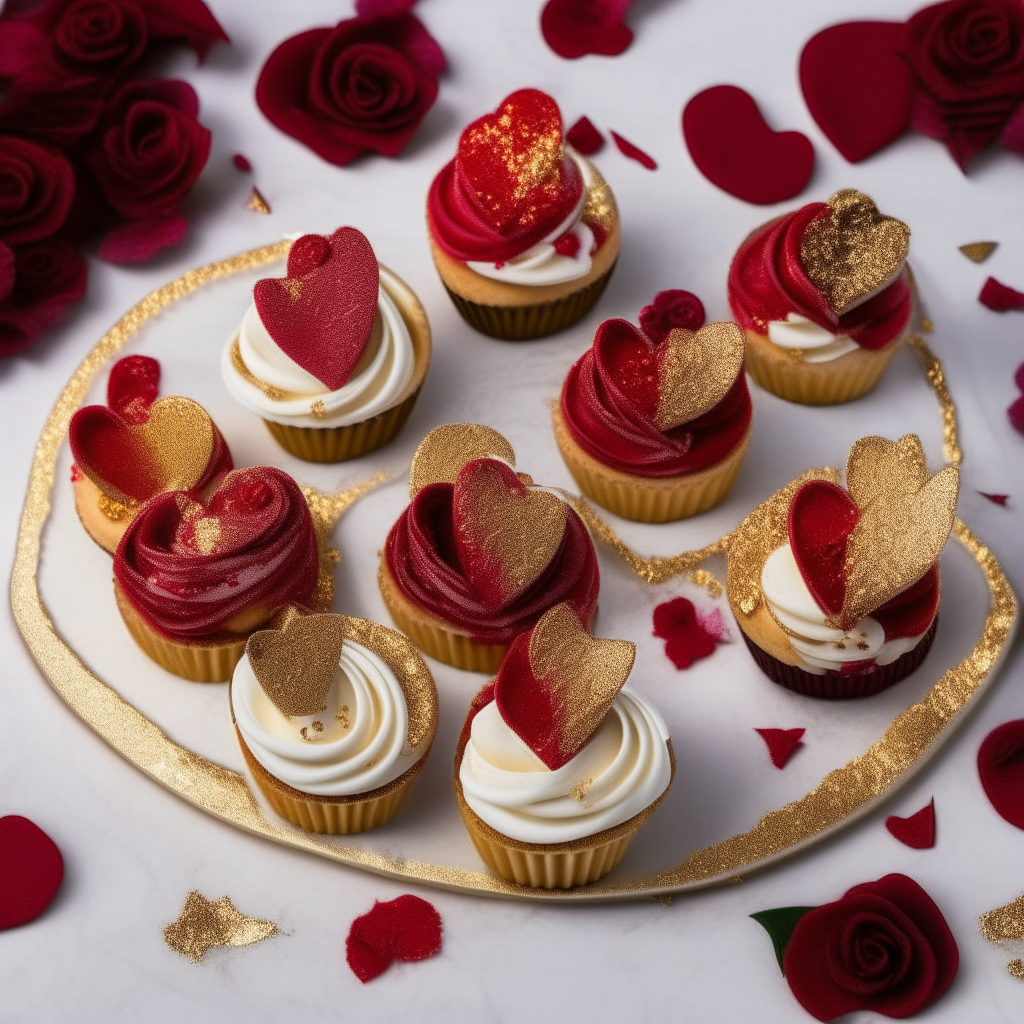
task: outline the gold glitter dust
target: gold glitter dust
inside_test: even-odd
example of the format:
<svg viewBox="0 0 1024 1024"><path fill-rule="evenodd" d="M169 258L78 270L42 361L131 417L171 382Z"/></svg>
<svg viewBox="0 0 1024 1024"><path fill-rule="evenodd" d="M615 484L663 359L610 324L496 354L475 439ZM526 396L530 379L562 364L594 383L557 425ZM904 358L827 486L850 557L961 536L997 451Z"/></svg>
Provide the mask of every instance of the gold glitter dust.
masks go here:
<svg viewBox="0 0 1024 1024"><path fill-rule="evenodd" d="M744 334L737 324L726 322L705 324L696 332L677 328L672 330L659 350L658 363L658 403L654 418L655 425L662 431L667 431L691 421L712 409L726 396L744 367Z"/></svg>
<svg viewBox="0 0 1024 1024"><path fill-rule="evenodd" d="M253 187L248 200L246 204L246 208L253 212L260 214L268 215L272 212L269 204L260 191L255 187Z"/></svg>
<svg viewBox="0 0 1024 1024"><path fill-rule="evenodd" d="M968 243L958 247L959 251L974 263L982 263L995 249L999 243L992 241L981 241L979 242Z"/></svg>
<svg viewBox="0 0 1024 1024"><path fill-rule="evenodd" d="M591 176L591 183L587 189L586 196L580 216L585 223L598 225L609 232L618 220L618 212L613 193L604 178L596 168L588 162L588 166Z"/></svg>
<svg viewBox="0 0 1024 1024"><path fill-rule="evenodd" d="M469 423L454 423L436 427L425 436L414 453L410 468L410 498L414 497L419 490L431 483L440 482L454 483L463 466L479 458L492 457L501 459L515 468L515 453L507 439L488 426Z"/></svg>
<svg viewBox="0 0 1024 1024"><path fill-rule="evenodd" d="M251 373L241 356L239 341L236 337L231 346L230 355L233 368L250 384L258 389L267 397L273 401L283 401L288 396L286 392L261 380Z"/></svg>
<svg viewBox="0 0 1024 1024"><path fill-rule="evenodd" d="M278 934L277 925L272 921L244 915L235 908L229 896L210 901L197 891L193 890L187 894L182 912L175 922L165 927L163 931L164 940L169 947L197 965L210 949L218 946L237 947L255 944Z"/></svg>
<svg viewBox="0 0 1024 1024"><path fill-rule="evenodd" d="M99 510L109 520L119 523L133 518L138 510L142 503L130 498L129 503L122 503L109 498L101 491L97 500Z"/></svg>
<svg viewBox="0 0 1024 1024"><path fill-rule="evenodd" d="M221 523L219 517L205 516L196 521L193 527L194 544L197 550L204 555L209 555L215 551L221 539Z"/></svg>
<svg viewBox="0 0 1024 1024"><path fill-rule="evenodd" d="M1020 894L1013 902L982 914L979 918L979 929L984 938L991 942L1015 941L1024 940L1024 894Z"/></svg>
<svg viewBox="0 0 1024 1024"><path fill-rule="evenodd" d="M593 777L587 776L578 781L569 791L569 797L582 804L593 784Z"/></svg>
<svg viewBox="0 0 1024 1024"><path fill-rule="evenodd" d="M656 895L653 898L665 908L669 908L673 902L673 896L668 894Z"/></svg>
<svg viewBox="0 0 1024 1024"><path fill-rule="evenodd" d="M284 289L287 291L289 299L293 304L299 301L301 297L303 281L299 278L286 277L281 279Z"/></svg>
<svg viewBox="0 0 1024 1024"><path fill-rule="evenodd" d="M958 442L958 432L955 406L950 395L941 363L924 340L916 336L910 336L907 343L919 353L928 382L934 392L939 405L943 426L943 457L947 463L958 465L962 462L963 454Z"/></svg>
<svg viewBox="0 0 1024 1024"><path fill-rule="evenodd" d="M1007 969L1011 976L1019 980L1024 981L1024 959L1017 958L1007 963Z"/></svg>
<svg viewBox="0 0 1024 1024"><path fill-rule="evenodd" d="M828 201L829 213L807 226L801 244L800 261L811 280L824 294L835 312L841 315L879 289L898 273L906 258L910 234L909 228L897 219L880 214L871 198L851 188L836 192Z"/></svg>
<svg viewBox="0 0 1024 1024"><path fill-rule="evenodd" d="M350 728L350 710L348 705L343 705L339 712L335 716L336 721L338 722L342 730L346 730Z"/></svg>
<svg viewBox="0 0 1024 1024"><path fill-rule="evenodd" d="M699 586L705 587L709 596L713 599L720 598L724 590L723 584L709 571L705 569L692 569L688 578L690 583Z"/></svg>
<svg viewBox="0 0 1024 1024"><path fill-rule="evenodd" d="M551 695L555 722L561 722L560 749L563 754L575 753L583 746L602 722L616 695L625 683L633 667L636 648L632 642L592 637L587 631L571 606L563 602L548 610L533 627L529 644L529 664L538 683Z"/></svg>
<svg viewBox="0 0 1024 1024"><path fill-rule="evenodd" d="M933 332L935 328L933 322L927 318L922 318L920 326L921 330L927 333Z"/></svg>
<svg viewBox="0 0 1024 1024"><path fill-rule="evenodd" d="M318 399L311 404L311 414L314 418L321 419L327 418L328 414L323 401Z"/></svg>
<svg viewBox="0 0 1024 1024"><path fill-rule="evenodd" d="M258 683L277 709L288 718L304 718L326 710L328 696L341 656L344 622L342 616L330 613L296 617L284 630L260 630L250 636L246 645L246 653Z"/></svg>

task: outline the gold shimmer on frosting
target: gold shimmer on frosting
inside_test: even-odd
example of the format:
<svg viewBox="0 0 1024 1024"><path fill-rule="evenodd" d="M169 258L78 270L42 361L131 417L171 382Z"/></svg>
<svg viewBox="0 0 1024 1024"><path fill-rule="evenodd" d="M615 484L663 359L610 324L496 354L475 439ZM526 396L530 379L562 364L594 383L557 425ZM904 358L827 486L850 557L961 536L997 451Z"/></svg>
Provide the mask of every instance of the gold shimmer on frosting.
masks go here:
<svg viewBox="0 0 1024 1024"><path fill-rule="evenodd" d="M538 620L531 633L528 652L531 672L549 691L553 699L555 717L562 721L560 748L563 754L575 753L584 745L601 723L632 670L636 648L631 642L593 637L587 632L576 613L569 604L563 602L553 607Z"/></svg>
<svg viewBox="0 0 1024 1024"><path fill-rule="evenodd" d="M237 947L255 944L273 936L279 931L273 921L246 916L235 908L229 896L210 901L197 891L193 890L187 894L184 906L177 920L163 929L165 943L173 950L194 963L199 963L210 949L219 946L232 946Z"/></svg>
<svg viewBox="0 0 1024 1024"><path fill-rule="evenodd" d="M988 241L982 241L978 242L968 243L958 247L960 252L973 262L980 263L984 261L994 250L998 246L998 242Z"/></svg>
<svg viewBox="0 0 1024 1024"><path fill-rule="evenodd" d="M906 258L910 234L908 226L897 219L880 214L870 197L853 189L845 189L835 193L828 201L829 213L807 226L801 244L800 260L808 276L826 297L835 312L841 315L878 290L897 275Z"/></svg>
<svg viewBox="0 0 1024 1024"><path fill-rule="evenodd" d="M618 219L617 208L613 194L602 175L593 165L588 163L588 167L591 175L591 182L587 189L583 206L580 216L585 223L598 225L609 232Z"/></svg>
<svg viewBox="0 0 1024 1024"><path fill-rule="evenodd" d="M97 504L100 511L105 517L113 522L124 522L133 518L141 506L141 502L131 499L126 503L119 502L110 498L101 491L97 499Z"/></svg>
<svg viewBox="0 0 1024 1024"><path fill-rule="evenodd" d="M978 920L979 929L984 938L991 942L1015 941L1024 940L1024 894L1020 894L1013 902L982 914Z"/></svg>
<svg viewBox="0 0 1024 1024"><path fill-rule="evenodd" d="M454 483L463 466L479 458L496 457L515 467L515 453L507 439L497 431L485 425L466 423L454 423L436 427L425 436L414 453L410 469L410 499L426 485L437 482Z"/></svg>
<svg viewBox="0 0 1024 1024"><path fill-rule="evenodd" d="M662 896L729 882L795 853L869 812L888 796L955 727L990 681L1013 633L1017 615L1017 600L994 554L958 520L952 533L976 564L988 590L990 605L980 634L970 653L946 672L921 701L900 714L870 750L831 773L805 797L766 815L750 830L694 853L670 868L645 876L616 875L569 891L525 888L486 872L423 861L366 846L348 845L277 824L264 815L243 775L180 746L94 674L62 638L41 599L37 580L43 535L50 513L58 460L72 414L83 403L97 374L143 324L169 305L208 282L284 258L291 242L283 241L196 269L147 296L118 321L86 356L55 403L37 444L20 524L11 582L11 606L19 629L44 678L88 727L152 780L203 811L249 833L340 863L412 883L483 895L547 902L583 903ZM732 534L698 551L647 560L633 554L580 498L572 502L595 536L607 542L648 582L660 582L697 567L705 558L726 551ZM405 659L418 662L430 676L412 643L378 625L354 619L361 630L379 629L405 643ZM335 499L319 498L333 510Z"/></svg>
<svg viewBox="0 0 1024 1024"><path fill-rule="evenodd" d="M848 540L844 567L846 585L842 611L835 625L844 631L918 581L925 574L941 553L954 523L959 487L959 469L951 465L930 476L919 437L908 433L894 443L876 436L859 439L850 449L846 469L846 485L861 514Z"/></svg>
<svg viewBox="0 0 1024 1024"><path fill-rule="evenodd" d="M287 717L302 718L326 711L328 694L338 668L343 644L343 621L341 616L325 613L295 617L281 630L261 630L251 635L246 645L246 656L260 686L278 710Z"/></svg>
<svg viewBox="0 0 1024 1024"><path fill-rule="evenodd" d="M672 330L659 350L658 373L658 403L654 418L655 425L662 431L667 431L693 420L715 407L731 389L743 367L744 353L744 333L735 323L719 322L704 325L696 332L678 328Z"/></svg>
<svg viewBox="0 0 1024 1024"><path fill-rule="evenodd" d="M232 366L246 382L257 388L267 397L273 401L282 401L289 397L287 392L261 380L250 372L241 355L240 344L237 336L232 343L230 350L230 357Z"/></svg>
<svg viewBox="0 0 1024 1024"><path fill-rule="evenodd" d="M939 404L943 427L943 457L949 464L958 465L962 462L963 454L958 442L958 433L955 406L950 395L941 363L924 340L917 336L909 336L907 343L917 351L921 359L927 380L934 393Z"/></svg>

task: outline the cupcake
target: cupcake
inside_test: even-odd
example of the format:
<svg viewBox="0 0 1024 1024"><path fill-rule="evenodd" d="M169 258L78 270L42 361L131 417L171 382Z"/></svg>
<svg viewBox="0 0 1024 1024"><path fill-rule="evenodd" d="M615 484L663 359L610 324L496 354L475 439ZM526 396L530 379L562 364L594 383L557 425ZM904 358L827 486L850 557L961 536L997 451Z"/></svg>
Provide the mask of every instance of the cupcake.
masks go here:
<svg viewBox="0 0 1024 1024"><path fill-rule="evenodd" d="M378 264L368 239L353 227L342 227L328 237L312 234L297 238L289 252L285 278L265 278L255 284L253 301L222 354L221 367L227 389L240 404L263 419L272 435L289 453L311 462L337 462L367 454L391 440L407 420L422 388L431 357L431 335L426 315L416 296L398 276Z"/></svg>
<svg viewBox="0 0 1024 1024"><path fill-rule="evenodd" d="M441 170L430 187L427 206L429 233L435 266L459 313L475 329L497 338L521 341L561 331L585 316L600 297L612 273L620 249L620 228L614 196L597 170L563 141L562 117L554 99L537 89L523 89L509 95L496 110L471 123L461 134L456 157Z"/></svg>
<svg viewBox="0 0 1024 1024"><path fill-rule="evenodd" d="M283 628L260 630L251 636L233 674L229 691L232 716L241 750L259 788L277 813L306 831L336 835L354 834L384 824L396 814L425 764L438 723L438 699L433 679L414 646L396 632L367 620L334 614L284 615Z"/></svg>
<svg viewBox="0 0 1024 1024"><path fill-rule="evenodd" d="M661 293L640 319L648 328L646 333L621 318L600 323L593 344L569 370L553 415L555 438L570 471L585 495L623 518L645 522L674 521L707 510L725 498L737 474L750 439L751 403L743 368L744 334L735 323L703 324L703 307L691 293ZM657 300L672 308L665 294L690 297L697 305L683 304L683 311L700 313L686 318L691 327L670 326Z"/></svg>
<svg viewBox="0 0 1024 1024"><path fill-rule="evenodd" d="M534 485L530 476L515 472L515 455L507 440L491 428L472 424L452 424L436 428L426 436L414 455L410 476L411 501L390 530L381 559L378 579L384 600L397 627L430 656L456 667L494 673L500 665L510 643L554 605L567 601L583 622L592 625L598 608L599 570L591 539L581 519L557 492Z"/></svg>
<svg viewBox="0 0 1024 1024"><path fill-rule="evenodd" d="M111 369L107 389L107 405L85 406L74 413L69 426L69 443L74 459L71 476L77 514L89 536L108 552L113 553L130 522L149 499L167 491L183 491L205 496L233 466L231 454L218 428L203 407L185 396L173 395L157 400L160 372L158 360L135 354L117 361Z"/></svg>
<svg viewBox="0 0 1024 1024"><path fill-rule="evenodd" d="M236 470L225 476L207 502L181 491L162 493L148 502L126 529L114 556L114 585L118 608L131 635L148 656L172 673L196 682L226 682L243 653L249 636L282 608L292 602L322 612L333 604L332 553L320 550L316 529L302 491L290 476L275 468L262 466Z"/></svg>
<svg viewBox="0 0 1024 1024"><path fill-rule="evenodd" d="M454 788L464 825L483 860L506 880L538 888L565 888L598 880L618 865L635 833L664 798L673 780L675 761L666 726L659 712L624 686L634 663L635 644L591 637L570 605L563 603L548 610L531 629L516 637L497 675L474 699L457 747Z"/></svg>
<svg viewBox="0 0 1024 1024"><path fill-rule="evenodd" d="M915 305L910 272L906 262L910 231L901 221L880 214L871 198L850 188L836 193L825 203L813 203L759 227L743 242L732 261L728 282L729 300L736 319L747 333L746 369L757 383L781 398L813 406L851 401L871 391L911 329Z"/></svg>
<svg viewBox="0 0 1024 1024"><path fill-rule="evenodd" d="M812 469L760 505L740 525L728 552L727 589L730 605L755 661L772 681L801 694L832 699L871 696L904 679L923 662L935 637L941 589L938 559L954 524L960 471L951 465L930 476L918 437L906 434L896 444L878 436L861 439L850 449L843 488L836 469Z"/></svg>

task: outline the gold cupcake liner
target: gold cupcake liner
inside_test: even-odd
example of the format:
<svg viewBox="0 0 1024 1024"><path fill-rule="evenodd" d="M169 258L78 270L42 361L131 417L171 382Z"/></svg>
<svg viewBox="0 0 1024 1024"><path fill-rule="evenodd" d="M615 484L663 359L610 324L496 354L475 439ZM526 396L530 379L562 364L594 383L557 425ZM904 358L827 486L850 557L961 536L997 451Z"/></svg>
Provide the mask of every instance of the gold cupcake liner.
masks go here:
<svg viewBox="0 0 1024 1024"><path fill-rule="evenodd" d="M606 509L625 519L648 523L660 523L684 519L708 510L726 498L737 476L750 441L751 432L749 427L739 445L720 463L703 470L673 478L648 478L611 469L603 465L583 450L570 435L556 405L554 415L555 438L568 469L585 495Z"/></svg>
<svg viewBox="0 0 1024 1024"><path fill-rule="evenodd" d="M621 862L635 834L666 796L671 784L653 803L625 822L582 839L556 844L539 844L522 842L503 835L480 819L465 801L459 774L468 731L464 730L457 749L455 765L455 792L459 812L470 839L486 864L504 879L532 888L565 889L596 881L608 874ZM674 779L675 769L674 752L670 739L667 743Z"/></svg>
<svg viewBox="0 0 1024 1024"><path fill-rule="evenodd" d="M381 447L393 439L407 421L422 389L422 385L399 404L362 422L346 426L328 427L301 427L283 424L265 419L264 422L274 439L290 454L309 462L334 463L357 458Z"/></svg>
<svg viewBox="0 0 1024 1024"><path fill-rule="evenodd" d="M425 764L430 749L410 768L396 779L374 790L350 796L324 797L303 793L288 786L265 769L247 746L236 726L236 735L245 760L260 789L276 813L290 822L308 832L332 835L349 835L363 832L387 823L394 817L404 802Z"/></svg>
<svg viewBox="0 0 1024 1024"><path fill-rule="evenodd" d="M223 682L230 679L237 664L243 655L249 633L225 639L186 644L161 636L148 625L128 601L116 581L114 587L117 606L129 633L145 654L166 670L178 676L194 682L208 683Z"/></svg>
<svg viewBox="0 0 1024 1024"><path fill-rule="evenodd" d="M758 385L785 400L807 405L831 405L852 401L870 392L878 383L905 337L900 337L882 349L873 351L860 350L827 363L811 363L794 358L762 336L747 331L746 370Z"/></svg>
<svg viewBox="0 0 1024 1024"><path fill-rule="evenodd" d="M486 645L475 642L468 636L447 627L442 621L420 610L401 593L387 568L385 560L382 556L378 576L379 587L386 606L397 628L414 642L420 650L439 661L461 669L491 673L497 672L507 651L507 645Z"/></svg>
<svg viewBox="0 0 1024 1024"><path fill-rule="evenodd" d="M470 326L484 334L498 339L519 341L536 339L562 331L579 321L594 307L607 285L615 266L614 261L607 271L588 285L560 299L539 304L518 306L493 306L473 302L461 296L445 283L446 289L460 315Z"/></svg>

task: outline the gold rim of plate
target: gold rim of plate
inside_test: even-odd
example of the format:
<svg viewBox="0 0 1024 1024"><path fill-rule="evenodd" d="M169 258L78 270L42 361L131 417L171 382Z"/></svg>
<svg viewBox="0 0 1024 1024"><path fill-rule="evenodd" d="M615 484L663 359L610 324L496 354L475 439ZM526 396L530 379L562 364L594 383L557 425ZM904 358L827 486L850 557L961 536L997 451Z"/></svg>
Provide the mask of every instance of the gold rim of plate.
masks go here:
<svg viewBox="0 0 1024 1024"><path fill-rule="evenodd" d="M192 270L144 298L117 322L85 357L56 401L36 447L20 526L11 585L12 610L19 630L46 679L79 718L128 761L165 788L200 809L249 833L359 869L410 882L474 894L545 902L584 903L673 895L735 880L803 850L871 812L935 754L993 678L1016 630L1017 600L994 554L960 521L955 522L954 536L972 557L987 583L991 605L973 651L933 685L923 699L901 712L869 750L829 774L806 796L764 816L752 829L693 853L666 870L639 877L621 877L621 869L600 881L571 890L536 890L510 883L489 873L412 860L328 841L267 819L243 775L198 755L168 738L158 727L89 670L60 635L42 601L37 578L43 529L49 517L58 457L72 413L81 405L96 375L147 320L204 284L285 258L290 242L282 241Z"/></svg>

